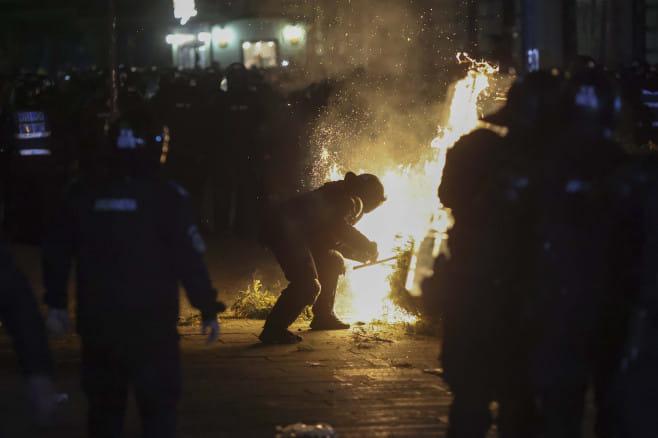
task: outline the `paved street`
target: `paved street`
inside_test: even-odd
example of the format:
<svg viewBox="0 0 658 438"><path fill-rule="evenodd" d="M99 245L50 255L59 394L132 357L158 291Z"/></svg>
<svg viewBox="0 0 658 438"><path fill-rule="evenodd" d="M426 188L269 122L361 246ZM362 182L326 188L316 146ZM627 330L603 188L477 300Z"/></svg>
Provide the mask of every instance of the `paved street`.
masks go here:
<svg viewBox="0 0 658 438"><path fill-rule="evenodd" d="M208 348L194 327L184 327L182 340L185 368L185 389L180 411L179 436L192 438L219 437L274 437L276 426L299 422L326 422L335 427L342 437L375 437L384 436L407 437L442 436L445 429L449 394L440 378L425 371L437 366L437 340L406 334L403 329L386 326L364 326L341 332L306 332L304 343L294 346L260 346L256 338L263 321L228 320L224 322L221 344ZM57 431L47 433L35 432L25 414L21 389L7 337L0 335L0 410L6 436L10 438L35 437L60 437L75 438L84 436L84 400L78 386L78 346L74 336L53 343L57 363L58 381L62 391L69 394L70 400L63 406ZM135 409L131 403L127 422L128 436L138 436L139 429Z"/></svg>

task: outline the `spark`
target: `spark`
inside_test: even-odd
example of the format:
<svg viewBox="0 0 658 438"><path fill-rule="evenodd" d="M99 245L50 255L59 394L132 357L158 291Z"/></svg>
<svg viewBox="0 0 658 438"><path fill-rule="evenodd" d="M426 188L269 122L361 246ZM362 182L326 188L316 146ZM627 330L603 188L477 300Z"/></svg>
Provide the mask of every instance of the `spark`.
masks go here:
<svg viewBox="0 0 658 438"><path fill-rule="evenodd" d="M440 185L446 161L447 152L461 137L476 129L480 117L479 100L490 88L490 79L498 72L498 68L486 62L473 60L465 53L459 53L456 60L460 63L469 63L467 74L453 86L447 121L438 128L438 135L432 142L433 156L421 165L392 167L379 174L387 192L388 201L357 224L358 229L378 244L380 254L384 257L398 253L401 246L410 241L419 245L430 232L437 236L435 244L439 245L442 237L451 225L451 217L442 208L437 196L437 187ZM396 306L391 300L390 278L396 268L394 263L373 266L357 271L349 269L342 283L342 298L349 297L348 309L343 316L347 321L383 321L391 323L403 322L410 323L415 321L416 317ZM334 157L325 147L321 154L322 167L325 171L325 180L341 180L345 171L337 162L329 163ZM409 276L414 277L416 268L415 257L412 257ZM364 163L363 168L372 168L371 163Z"/></svg>

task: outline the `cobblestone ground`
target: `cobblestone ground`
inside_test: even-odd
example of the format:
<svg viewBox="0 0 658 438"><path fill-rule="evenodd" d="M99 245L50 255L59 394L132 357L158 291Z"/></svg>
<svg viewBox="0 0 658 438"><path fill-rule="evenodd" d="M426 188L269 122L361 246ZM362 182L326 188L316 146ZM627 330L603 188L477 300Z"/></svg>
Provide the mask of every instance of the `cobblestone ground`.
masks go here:
<svg viewBox="0 0 658 438"><path fill-rule="evenodd" d="M293 346L261 346L256 339L263 321L229 320L224 322L221 343L208 348L193 327L183 328L182 345L185 369L184 397L180 407L179 436L193 438L218 437L274 437L276 426L299 422L325 422L335 427L341 437L407 437L444 436L450 395L439 377L427 371L437 368L438 345L435 339L405 333L403 328L387 326L363 326L341 332L304 332L304 343ZM50 432L36 432L26 415L20 384L8 338L0 334L0 410L6 437L84 437L84 399L78 384L78 345L75 337L52 342L57 362L59 388L69 395L69 402L62 407L57 428ZM134 404L130 404L127 422L127 436L138 436L139 427Z"/></svg>

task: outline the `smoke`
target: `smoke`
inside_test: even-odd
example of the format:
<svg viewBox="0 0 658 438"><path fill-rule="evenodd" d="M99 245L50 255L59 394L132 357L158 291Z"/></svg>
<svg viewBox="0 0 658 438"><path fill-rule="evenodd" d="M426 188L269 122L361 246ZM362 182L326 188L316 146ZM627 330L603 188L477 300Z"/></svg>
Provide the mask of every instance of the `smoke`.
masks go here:
<svg viewBox="0 0 658 438"><path fill-rule="evenodd" d="M450 84L463 75L463 68L456 65L455 56L461 43L450 30L446 10L433 10L432 5L438 8L442 2L415 0L336 0L315 2L304 14L311 14L312 29L309 42L309 68L306 72L308 78L316 79L329 77L334 79L328 104L316 119L311 138L307 166L308 186L316 186L325 181L331 166L338 163L341 169L377 173L401 165L422 163L431 155L430 141L436 136L436 127L441 121L443 103Z"/></svg>
<svg viewBox="0 0 658 438"><path fill-rule="evenodd" d="M373 79L364 73L340 84L328 105L316 122L311 139L311 153L309 167L314 169L312 185L318 185L324 181L332 165L338 163L342 170L367 171L375 174L402 164L413 164L425 161L431 152L430 141L435 136L440 104L424 101L421 90L413 87L419 84L412 81L406 83L394 78Z"/></svg>

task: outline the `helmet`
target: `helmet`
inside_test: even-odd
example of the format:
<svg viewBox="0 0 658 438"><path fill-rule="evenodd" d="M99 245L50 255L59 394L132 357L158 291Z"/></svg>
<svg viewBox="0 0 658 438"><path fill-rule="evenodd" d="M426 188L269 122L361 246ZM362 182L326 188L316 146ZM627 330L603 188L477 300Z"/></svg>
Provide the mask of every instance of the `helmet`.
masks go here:
<svg viewBox="0 0 658 438"><path fill-rule="evenodd" d="M499 111L483 119L484 121L498 125L525 130L550 125L555 119L558 112L560 91L564 82L559 71L555 70L550 72L546 71L538 71L530 73L516 80L508 92L506 105Z"/></svg>
<svg viewBox="0 0 658 438"><path fill-rule="evenodd" d="M348 172L345 177L345 182L350 188L354 195L361 199L364 213L369 213L386 201L385 190L383 185L377 176L370 174L365 174L357 175L352 172Z"/></svg>
<svg viewBox="0 0 658 438"><path fill-rule="evenodd" d="M243 64L239 63L233 63L227 67L225 74L228 90L230 92L245 92L248 88L248 72L246 68Z"/></svg>
<svg viewBox="0 0 658 438"><path fill-rule="evenodd" d="M600 137L609 137L618 126L622 110L622 102L621 95L615 83L607 75L599 71L592 70L573 76L567 83L562 98L562 116L565 117L565 122L578 132L585 135Z"/></svg>
<svg viewBox="0 0 658 438"><path fill-rule="evenodd" d="M113 155L119 162L140 164L155 167L166 162L169 149L169 131L167 127L158 124L152 114L144 108L133 108L123 112L113 121L109 122L106 128L110 149Z"/></svg>

